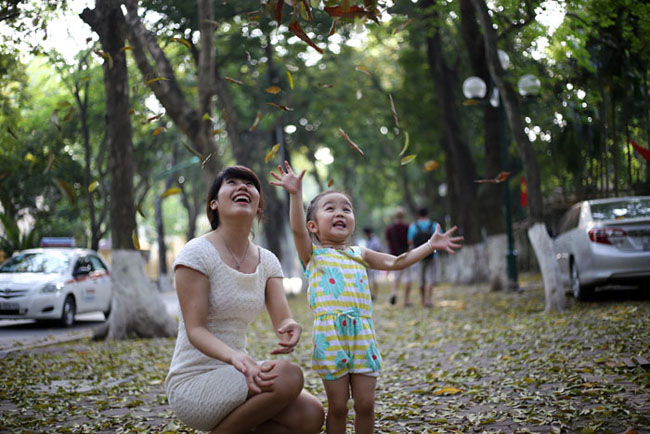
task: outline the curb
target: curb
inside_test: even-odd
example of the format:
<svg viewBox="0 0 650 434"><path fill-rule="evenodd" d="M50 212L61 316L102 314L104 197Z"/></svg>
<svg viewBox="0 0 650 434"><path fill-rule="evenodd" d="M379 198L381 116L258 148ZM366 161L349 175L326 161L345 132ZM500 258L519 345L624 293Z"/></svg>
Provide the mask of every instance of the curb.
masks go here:
<svg viewBox="0 0 650 434"><path fill-rule="evenodd" d="M92 330L88 329L87 330L76 332L72 332L62 336L45 338L42 340L36 340L19 345L15 345L8 348L4 348L0 349L0 359L5 358L10 355L17 352L29 350L42 347L75 341L83 339L88 337L92 337Z"/></svg>

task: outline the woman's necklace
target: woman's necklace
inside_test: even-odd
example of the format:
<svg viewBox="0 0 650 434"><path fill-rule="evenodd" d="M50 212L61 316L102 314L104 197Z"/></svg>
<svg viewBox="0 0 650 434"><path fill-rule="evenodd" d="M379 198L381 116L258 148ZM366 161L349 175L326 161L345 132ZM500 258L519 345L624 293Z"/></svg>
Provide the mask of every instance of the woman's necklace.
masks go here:
<svg viewBox="0 0 650 434"><path fill-rule="evenodd" d="M250 242L247 242L246 248L245 251L240 260L237 260L237 258L233 253L229 247L226 241L222 237L225 246L231 256L232 257L235 264L235 269L239 271L241 267L241 265L245 260L247 256L247 253L249 248Z"/></svg>

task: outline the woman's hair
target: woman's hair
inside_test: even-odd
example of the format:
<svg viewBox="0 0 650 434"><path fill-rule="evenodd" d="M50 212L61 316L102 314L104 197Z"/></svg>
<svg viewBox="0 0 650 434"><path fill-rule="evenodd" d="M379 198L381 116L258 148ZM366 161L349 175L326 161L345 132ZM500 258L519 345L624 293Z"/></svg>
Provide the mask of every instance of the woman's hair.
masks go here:
<svg viewBox="0 0 650 434"><path fill-rule="evenodd" d="M261 218L264 205L264 200L263 193L260 181L255 172L244 166L229 166L222 170L215 178L208 192L206 208L206 213L211 226L213 230L218 228L220 222L219 218L218 209L212 209L210 205L211 201L217 198L220 189L224 181L230 179L239 179L252 182L256 189L258 190L260 198L259 200L258 215Z"/></svg>
<svg viewBox="0 0 650 434"><path fill-rule="evenodd" d="M344 195L350 202L352 205L352 199L347 193L336 190L330 189L331 190L326 190L318 194L311 200L306 213L306 223L313 219L315 210L318 204L323 197L329 194L334 193L338 193ZM317 237L310 233L313 237L317 239Z"/></svg>

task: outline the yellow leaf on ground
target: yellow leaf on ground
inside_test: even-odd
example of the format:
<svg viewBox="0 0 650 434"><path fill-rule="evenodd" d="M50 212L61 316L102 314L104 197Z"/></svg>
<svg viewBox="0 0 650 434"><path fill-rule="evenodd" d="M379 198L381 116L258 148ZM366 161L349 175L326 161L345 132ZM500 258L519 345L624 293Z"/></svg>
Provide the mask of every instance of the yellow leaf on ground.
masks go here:
<svg viewBox="0 0 650 434"><path fill-rule="evenodd" d="M443 395L454 395L462 392L462 390L458 388L454 387L445 387L441 389L434 392L433 394L438 396Z"/></svg>

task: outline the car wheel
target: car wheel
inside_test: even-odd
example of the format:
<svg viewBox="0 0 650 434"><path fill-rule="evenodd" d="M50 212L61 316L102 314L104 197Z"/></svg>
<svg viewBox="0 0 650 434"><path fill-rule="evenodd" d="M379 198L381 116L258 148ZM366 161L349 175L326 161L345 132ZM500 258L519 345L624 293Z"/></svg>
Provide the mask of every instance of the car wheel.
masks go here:
<svg viewBox="0 0 650 434"><path fill-rule="evenodd" d="M108 306L107 310L104 311L103 314L106 320L108 320L108 318L111 312L112 308L112 301L110 301Z"/></svg>
<svg viewBox="0 0 650 434"><path fill-rule="evenodd" d="M577 266L573 261L571 264L571 288L574 298L581 301L587 300L591 295L594 289L581 283L580 278L579 271Z"/></svg>
<svg viewBox="0 0 650 434"><path fill-rule="evenodd" d="M63 305L61 319L60 321L63 327L69 327L73 325L75 320L76 310L76 304L74 298L70 295L66 297Z"/></svg>

